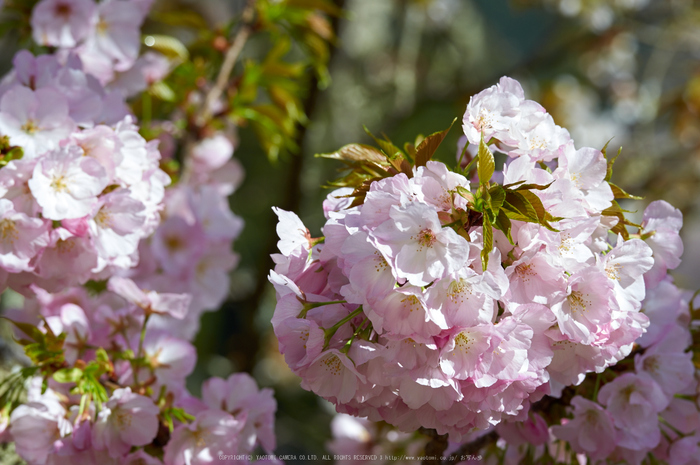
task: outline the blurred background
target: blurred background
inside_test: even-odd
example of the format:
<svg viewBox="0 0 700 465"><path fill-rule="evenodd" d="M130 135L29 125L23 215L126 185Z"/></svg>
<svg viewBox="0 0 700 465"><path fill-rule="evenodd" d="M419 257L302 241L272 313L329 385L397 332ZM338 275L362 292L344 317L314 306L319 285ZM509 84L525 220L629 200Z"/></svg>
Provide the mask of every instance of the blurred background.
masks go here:
<svg viewBox="0 0 700 465"><path fill-rule="evenodd" d="M521 81L527 97L543 104L561 126L568 128L578 147L589 146L601 149L610 139L609 152L624 147L615 167L614 182L630 193L645 197L629 208L638 211L638 220L647 202L664 198L685 213L683 265L673 273L678 285L695 291L700 284L700 0L335 0L345 13L330 22L339 37L328 62L330 82L311 77L302 102L310 121L295 134L298 151L283 151L276 157L268 157L250 127L239 127L236 155L247 171L244 183L231 199L232 210L245 219L246 227L234 247L242 260L231 277L231 294L219 312L205 314L196 343L200 362L189 380L190 391L198 393L203 379L242 371L251 372L262 386L273 387L279 405L277 417L278 454L322 454L329 439L333 407L318 397L301 389L279 354L270 322L275 303L274 289L266 282L277 240L272 205L296 212L316 237L324 221L321 203L329 191L322 186L339 175L337 162L315 158L314 154L330 152L350 142L370 143L362 125L376 134L386 133L397 145L448 127L454 118L459 118L435 157L454 166L461 118L470 96L496 83L503 74ZM185 8L199 13L215 30L243 11L243 0L161 0L153 7L156 14ZM16 45L8 35L2 41L2 68L9 69ZM262 45L251 40L242 55L254 58ZM187 34L177 30L174 34L187 44ZM155 22L145 25L155 30L164 27Z"/></svg>

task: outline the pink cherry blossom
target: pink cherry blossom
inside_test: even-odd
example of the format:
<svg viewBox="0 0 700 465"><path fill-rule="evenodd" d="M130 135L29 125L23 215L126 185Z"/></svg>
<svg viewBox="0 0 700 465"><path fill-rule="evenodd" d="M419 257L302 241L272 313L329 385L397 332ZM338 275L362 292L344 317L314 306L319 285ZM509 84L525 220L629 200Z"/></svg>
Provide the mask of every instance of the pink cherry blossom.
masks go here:
<svg viewBox="0 0 700 465"><path fill-rule="evenodd" d="M106 448L112 457L120 457L129 452L131 446L141 446L151 443L158 431L158 408L151 399L131 392L130 388L115 390L110 399L99 413L93 429L93 442L97 449Z"/></svg>
<svg viewBox="0 0 700 465"><path fill-rule="evenodd" d="M31 218L24 214L15 211L11 201L4 199L0 199L0 266L11 272L28 271L32 269L30 262L42 248L48 245L49 238L47 221L36 218Z"/></svg>
<svg viewBox="0 0 700 465"><path fill-rule="evenodd" d="M618 444L624 447L636 450L653 447L660 441L660 435L657 414L666 408L670 400L652 378L645 374L625 373L601 388L598 397L600 403L606 407L616 426L622 431Z"/></svg>
<svg viewBox="0 0 700 465"><path fill-rule="evenodd" d="M79 218L87 215L98 202L97 196L106 187L107 181L104 169L98 162L91 158L82 156L80 152L70 148L55 150L38 162L34 169L33 175L28 184L38 203L41 207L43 216L48 219L57 220Z"/></svg>
<svg viewBox="0 0 700 465"><path fill-rule="evenodd" d="M663 200L653 202L645 209L642 224L643 230L651 236L645 240L653 252L654 266L645 276L645 281L648 288L653 288L663 279L668 269L675 269L680 263L680 258L683 253L683 244L679 235L680 230L683 224L683 219L680 211Z"/></svg>
<svg viewBox="0 0 700 465"><path fill-rule="evenodd" d="M552 432L556 437L566 440L576 452L583 453L595 460L603 459L612 452L616 445L617 434L614 428L612 419L607 411L597 404L580 396L575 396L570 403L574 408L574 418L552 428Z"/></svg>
<svg viewBox="0 0 700 465"><path fill-rule="evenodd" d="M613 285L602 272L593 267L589 267L569 277L566 296L563 300L553 305L552 310L556 315L561 331L572 340L586 344L593 342L598 326L607 323L610 319L611 314L617 305L613 296Z"/></svg>
<svg viewBox="0 0 700 465"><path fill-rule="evenodd" d="M136 305L142 309L148 314L154 313L161 314L166 314L179 319L184 318L187 312L191 298L188 294L181 294L159 293L153 291L142 291L131 279L114 276L109 281L108 285L109 289L122 297L131 303Z"/></svg>
<svg viewBox="0 0 700 465"><path fill-rule="evenodd" d="M165 447L163 461L165 465L201 465L219 462L219 455L235 455L238 450L238 435L245 425L245 415L235 418L227 412L217 409L209 409L197 414L195 421L188 425L180 425L174 430L168 443Z"/></svg>
<svg viewBox="0 0 700 465"><path fill-rule="evenodd" d="M512 124L520 118L520 106L524 101L524 91L518 82L506 77L502 77L498 84L489 88L470 98L463 120L463 130L470 143L479 146L482 133L486 143L493 137L506 144L512 145L516 142L510 130Z"/></svg>
<svg viewBox="0 0 700 465"><path fill-rule="evenodd" d="M68 115L69 111L65 97L53 89L43 88L33 91L25 87L17 86L7 91L0 101L0 132L9 137L12 144L23 147L24 157L33 158L58 147L59 142L69 136L74 127L74 123Z"/></svg>
<svg viewBox="0 0 700 465"><path fill-rule="evenodd" d="M37 43L50 46L69 48L74 47L87 36L93 23L96 9L95 4L92 0L43 0L36 5L32 11L32 17L31 22L34 39Z"/></svg>
<svg viewBox="0 0 700 465"><path fill-rule="evenodd" d="M391 219L378 226L370 236L374 244L383 254L395 270L399 278L406 278L412 285L425 286L435 280L440 279L459 268L467 260L469 244L453 230L449 228L443 228L434 209L422 203L410 203L404 208L392 206L389 215Z"/></svg>
<svg viewBox="0 0 700 465"><path fill-rule="evenodd" d="M15 444L16 449L19 455L30 462L42 465L46 463L50 454L54 452L55 444L63 437L69 434L72 429L71 424L64 418L65 410L58 402L46 400L42 402L29 402L21 405L12 412L10 419L10 433Z"/></svg>
<svg viewBox="0 0 700 465"><path fill-rule="evenodd" d="M239 444L242 452L251 453L258 441L269 454L274 450L276 442L274 430L274 414L277 406L271 389L258 389L256 382L248 374L240 373L231 375L226 381L220 378L211 378L202 385L202 400L211 408L220 408L239 418L242 414L245 418L245 426L240 434Z"/></svg>

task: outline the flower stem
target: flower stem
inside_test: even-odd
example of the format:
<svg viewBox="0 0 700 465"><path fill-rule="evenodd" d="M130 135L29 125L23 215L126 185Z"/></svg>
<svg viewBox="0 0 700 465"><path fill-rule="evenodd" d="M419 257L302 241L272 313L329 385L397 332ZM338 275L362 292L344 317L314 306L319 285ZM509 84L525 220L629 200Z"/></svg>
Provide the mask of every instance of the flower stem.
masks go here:
<svg viewBox="0 0 700 465"><path fill-rule="evenodd" d="M348 303L344 299L339 301L315 302L311 303L307 302L303 304L303 307L297 318L305 318L308 311L315 308L328 305Z"/></svg>
<svg viewBox="0 0 700 465"><path fill-rule="evenodd" d="M329 345L330 340L340 327L357 316L363 312L362 305L354 311L328 329L323 329L325 334L324 349Z"/></svg>

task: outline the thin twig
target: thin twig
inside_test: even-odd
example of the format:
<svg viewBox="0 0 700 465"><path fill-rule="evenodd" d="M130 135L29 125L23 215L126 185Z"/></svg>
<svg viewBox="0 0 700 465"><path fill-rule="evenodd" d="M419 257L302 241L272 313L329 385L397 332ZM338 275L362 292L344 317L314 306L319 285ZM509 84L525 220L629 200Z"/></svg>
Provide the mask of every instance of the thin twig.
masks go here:
<svg viewBox="0 0 700 465"><path fill-rule="evenodd" d="M250 0L241 15L241 21L242 25L235 37L225 56L214 85L206 95L201 112L195 120L197 126L201 128L208 122L212 115L212 108L216 102L221 96L228 84L235 65L246 43L252 32L251 24L254 16L254 0Z"/></svg>

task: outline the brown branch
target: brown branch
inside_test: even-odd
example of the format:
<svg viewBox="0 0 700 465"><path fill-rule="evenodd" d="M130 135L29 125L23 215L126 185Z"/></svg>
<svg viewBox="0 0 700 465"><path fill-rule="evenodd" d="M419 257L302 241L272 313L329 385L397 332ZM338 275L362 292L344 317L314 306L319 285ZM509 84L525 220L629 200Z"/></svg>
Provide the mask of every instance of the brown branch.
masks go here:
<svg viewBox="0 0 700 465"><path fill-rule="evenodd" d="M426 445L424 449L424 457L422 461L422 465L441 465L444 452L448 446L448 434L439 435L435 429L431 429L421 428L419 431L424 434L432 438Z"/></svg>
<svg viewBox="0 0 700 465"><path fill-rule="evenodd" d="M499 437L498 433L493 431L483 436L482 436L471 442L463 445L456 451L446 458L444 462L446 464L454 463L462 461L462 456L474 456L478 454L481 449L495 443Z"/></svg>
<svg viewBox="0 0 700 465"><path fill-rule="evenodd" d="M216 102L221 96L228 84L235 65L246 43L252 32L251 24L253 20L255 11L254 5L256 1L250 0L242 13L241 18L242 26L238 31L231 45L228 49L225 56L214 85L207 94L199 115L196 116L195 121L196 125L201 128L208 122L212 115L212 108Z"/></svg>
<svg viewBox="0 0 700 465"><path fill-rule="evenodd" d="M252 372L260 346L260 336L255 329L254 320L258 310L261 306L266 290L270 284L267 279L269 272L275 265L270 255L278 252L277 247L277 236L274 232L278 221L276 216L268 210L269 231L274 231L268 237L268 242L257 262L259 267L256 274L256 287L249 297L242 304L246 308L244 326L244 336L237 339L236 347L245 347L246 353L253 354L240 361L241 365L241 371ZM278 206L284 210L298 212L301 205L302 192L301 187L301 182L303 175L304 155L307 150L306 132L316 110L321 90L315 73L308 81L308 93L304 100L303 110L309 121L305 124L300 124L295 139L296 144L299 148L299 154L291 157L289 165L286 169L286 185L284 189L285 193L282 201ZM331 22L332 31L338 32L340 18L334 16ZM334 46L331 51L328 63L328 67L337 50ZM334 0L335 5L342 9L344 5L344 0Z"/></svg>

